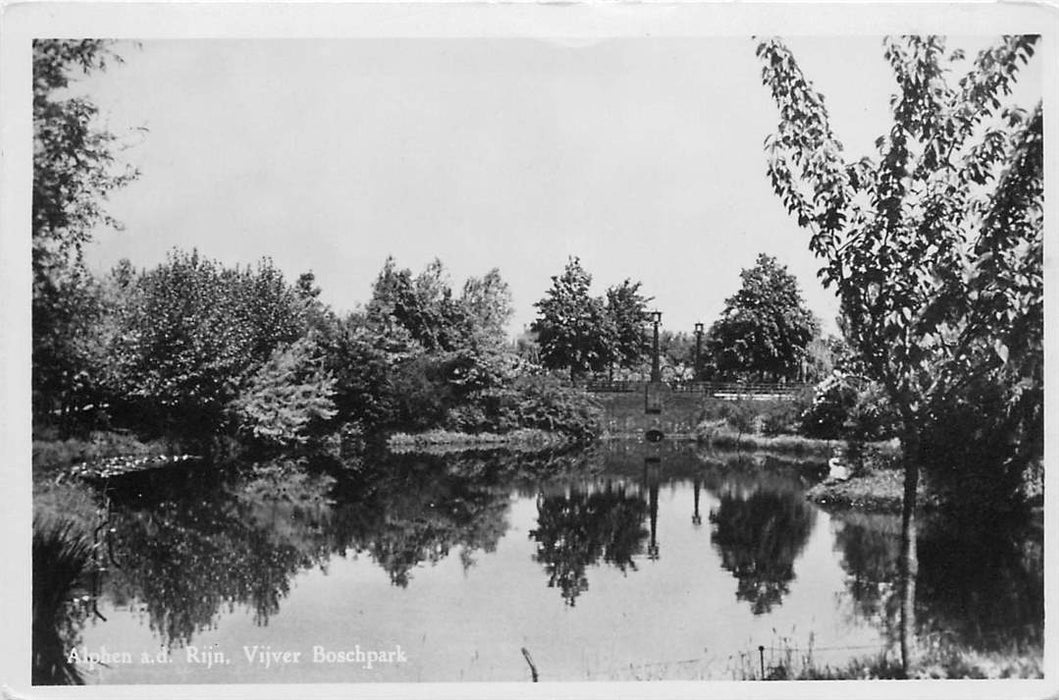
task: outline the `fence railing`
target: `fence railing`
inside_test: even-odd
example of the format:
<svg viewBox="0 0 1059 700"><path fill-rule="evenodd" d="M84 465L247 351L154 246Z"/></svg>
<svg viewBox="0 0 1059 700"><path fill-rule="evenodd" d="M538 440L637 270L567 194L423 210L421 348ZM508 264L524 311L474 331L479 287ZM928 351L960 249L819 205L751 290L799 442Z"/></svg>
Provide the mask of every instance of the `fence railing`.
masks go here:
<svg viewBox="0 0 1059 700"><path fill-rule="evenodd" d="M665 383L672 392L702 394L709 396L737 397L744 396L756 397L761 396L780 396L787 397L797 394L813 385L805 383L781 383L759 382L752 383L736 382L707 382L671 381ZM648 382L635 380L625 381L591 380L584 383L586 391L598 393L621 393L642 392Z"/></svg>

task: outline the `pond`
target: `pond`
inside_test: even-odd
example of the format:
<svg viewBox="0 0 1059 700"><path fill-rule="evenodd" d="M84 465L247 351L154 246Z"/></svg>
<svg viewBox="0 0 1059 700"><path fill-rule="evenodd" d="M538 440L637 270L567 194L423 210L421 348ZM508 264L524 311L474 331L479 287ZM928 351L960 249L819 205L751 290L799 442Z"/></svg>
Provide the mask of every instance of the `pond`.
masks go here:
<svg viewBox="0 0 1059 700"><path fill-rule="evenodd" d="M104 569L66 631L86 683L181 683L427 681L529 681L532 663L542 681L714 678L749 678L786 653L833 665L896 648L899 519L893 516L825 512L805 499L805 489L824 475L825 465L753 453L721 454L688 445L616 443L567 455L467 454L452 456L387 455L352 464L285 460L221 469L203 464L125 477L91 489L98 511L96 559ZM1001 533L986 524L976 530L927 520L920 531L916 629L923 640L942 635L982 651L1040 642L1044 623L1041 532Z"/></svg>

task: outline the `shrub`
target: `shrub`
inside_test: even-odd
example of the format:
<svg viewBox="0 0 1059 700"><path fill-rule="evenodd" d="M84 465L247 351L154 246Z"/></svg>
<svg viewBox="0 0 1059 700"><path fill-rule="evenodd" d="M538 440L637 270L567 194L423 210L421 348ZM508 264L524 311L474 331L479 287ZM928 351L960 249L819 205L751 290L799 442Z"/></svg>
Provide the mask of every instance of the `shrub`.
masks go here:
<svg viewBox="0 0 1059 700"><path fill-rule="evenodd" d="M322 369L311 338L303 338L291 344L278 348L269 359L249 380L245 389L229 406L229 411L236 419L240 432L260 442L277 445L301 444L307 442L311 426L330 420L335 414L334 403L331 398L334 390L334 379Z"/></svg>
<svg viewBox="0 0 1059 700"><path fill-rule="evenodd" d="M470 433L487 432L498 432L490 429L493 422L489 420L483 407L475 403L454 406L448 410L445 422L448 428L455 431Z"/></svg>
<svg viewBox="0 0 1059 700"><path fill-rule="evenodd" d="M516 428L533 428L563 434L576 441L590 441L602 433L603 419L602 408L594 398L584 390L564 386L559 380L546 376L516 378L509 390L492 393L489 402L493 411L490 419L496 430L502 432Z"/></svg>
<svg viewBox="0 0 1059 700"><path fill-rule="evenodd" d="M835 371L815 387L812 402L802 414L800 420L802 434L811 437L825 439L838 439L844 436L844 427L857 399L857 389L852 384L848 375Z"/></svg>
<svg viewBox="0 0 1059 700"><path fill-rule="evenodd" d="M731 428L742 434L752 434L756 433L760 423L758 413L758 408L751 399L727 402L720 410L721 416Z"/></svg>
<svg viewBox="0 0 1059 700"><path fill-rule="evenodd" d="M229 268L196 253L173 251L162 265L125 281L105 330L106 383L120 418L188 434L208 433L217 429L227 404L238 396L242 380L268 362L275 350L305 336L307 321L307 303L267 258L252 267Z"/></svg>
<svg viewBox="0 0 1059 700"><path fill-rule="evenodd" d="M850 410L845 426L849 438L858 441L875 441L887 439L894 436L897 431L897 417L896 412L883 387L874 382L866 382L857 395L854 403Z"/></svg>
<svg viewBox="0 0 1059 700"><path fill-rule="evenodd" d="M424 354L411 358L395 368L388 390L393 411L388 422L391 427L413 431L418 431L434 428L445 421L447 411L454 403L454 388L447 380L443 359L435 355Z"/></svg>
<svg viewBox="0 0 1059 700"><path fill-rule="evenodd" d="M767 436L774 436L784 434L794 434L799 431L801 415L811 402L811 392L801 392L791 400L762 402L761 411L762 422L761 427L763 433Z"/></svg>
<svg viewBox="0 0 1059 700"><path fill-rule="evenodd" d="M897 423L896 413L883 388L878 384L853 375L835 371L814 388L811 404L801 413L800 426L801 432L806 436L827 439L848 439L856 441L873 441L886 439L895 435Z"/></svg>

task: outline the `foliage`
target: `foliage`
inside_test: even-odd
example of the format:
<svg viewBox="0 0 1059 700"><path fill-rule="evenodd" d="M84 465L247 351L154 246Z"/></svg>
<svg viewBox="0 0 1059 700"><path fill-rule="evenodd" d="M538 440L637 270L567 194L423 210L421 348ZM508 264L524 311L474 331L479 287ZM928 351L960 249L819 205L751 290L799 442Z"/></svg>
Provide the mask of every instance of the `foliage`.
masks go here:
<svg viewBox="0 0 1059 700"><path fill-rule="evenodd" d="M860 442L886 440L897 435L899 417L884 388L876 382L867 382L860 388L846 424L847 438Z"/></svg>
<svg viewBox="0 0 1059 700"><path fill-rule="evenodd" d="M465 281L459 302L464 314L465 333L472 346L497 346L503 344L506 338L506 326L513 314L512 297L509 285L502 279L498 269L494 268L481 278L470 278Z"/></svg>
<svg viewBox="0 0 1059 700"><path fill-rule="evenodd" d="M829 439L846 439L858 441L871 441L887 439L896 434L898 417L885 391L879 384L854 375L836 370L813 388L811 402L802 412L800 418L800 432L810 437Z"/></svg>
<svg viewBox="0 0 1059 700"><path fill-rule="evenodd" d="M368 320L378 327L390 331L395 324L401 327L427 352L452 351L467 347L496 346L504 342L506 325L512 313L510 289L495 268L481 278L470 278L465 282L461 296L455 297L443 264L436 258L419 275L413 276L409 269L397 269L395 258L389 257L374 284L372 297L367 307Z"/></svg>
<svg viewBox="0 0 1059 700"><path fill-rule="evenodd" d="M391 401L394 410L389 418L389 425L415 430L424 430L437 426L444 420L447 410L457 402L454 388L447 380L444 358L436 355L424 354L413 357L395 367L390 388L392 392Z"/></svg>
<svg viewBox="0 0 1059 700"><path fill-rule="evenodd" d="M799 433L801 415L810 400L808 391L801 391L790 400L762 402L766 404L761 411L761 431L766 436L775 436L785 434L795 434Z"/></svg>
<svg viewBox="0 0 1059 700"><path fill-rule="evenodd" d="M33 523L32 560L32 681L34 685L84 684L83 678L78 668L68 660L68 650L77 646L87 611L74 609L71 599L92 565L92 549L82 530L74 521L58 517L35 517Z"/></svg>
<svg viewBox="0 0 1059 700"><path fill-rule="evenodd" d="M97 125L98 107L87 98L68 95L73 70L79 70L84 74L105 68L108 60L121 61L104 40L70 40L38 39L33 41L33 102L34 154L32 212L34 278L36 291L42 292L53 272L69 267L72 262L80 263L81 251L97 225L118 225L103 209L103 203L112 191L128 183L137 173L132 168L118 166L113 152L119 144L116 136Z"/></svg>
<svg viewBox="0 0 1059 700"><path fill-rule="evenodd" d="M805 397L801 393L792 399L764 400L750 398L733 400L719 399L705 402L698 422L721 421L740 435L749 435L760 434L769 437L785 434L793 435L799 431L800 425L798 420L805 403Z"/></svg>
<svg viewBox="0 0 1059 700"><path fill-rule="evenodd" d="M660 331L659 347L660 361L660 370L663 381L689 381L694 379L694 364L695 342L692 336L683 332L666 331Z"/></svg>
<svg viewBox="0 0 1059 700"><path fill-rule="evenodd" d="M114 154L121 144L115 135L97 125L98 106L85 97L70 95L72 75L104 69L108 61L121 61L104 40L37 40L33 41L33 118L32 265L33 276L32 329L34 357L32 379L35 416L39 419L57 410L65 420L70 409L95 401L94 388L87 382L91 358L81 340L99 312L93 281L82 267L81 252L95 228L105 225L118 227L118 223L107 214L104 205L110 193L137 177L134 168L120 166Z"/></svg>
<svg viewBox="0 0 1059 700"><path fill-rule="evenodd" d="M528 376L517 379L511 387L518 397L512 409L519 427L534 428L558 432L578 441L589 441L599 436L602 431L602 411L597 401L588 393L579 389L567 387L552 378Z"/></svg>
<svg viewBox="0 0 1059 700"><path fill-rule="evenodd" d="M119 312L118 331L108 348L115 379L112 389L118 398L141 408L145 416L155 416L166 426L214 432L220 427L223 407L240 394L245 381L269 359L277 347L297 341L305 331L306 303L267 258L254 267L227 268L198 254L172 251L162 265L137 277L129 286L125 307Z"/></svg>
<svg viewBox="0 0 1059 700"><path fill-rule="evenodd" d="M722 406L721 416L731 428L737 431L740 435L757 433L759 424L757 407L753 400L743 401L737 401L725 402Z"/></svg>
<svg viewBox="0 0 1059 700"><path fill-rule="evenodd" d="M741 271L742 286L736 294L726 299L721 318L710 327L706 342L706 349L717 372L724 378L742 378L797 379L809 342L818 334L818 324L806 306L795 278L771 256L760 254L754 266Z"/></svg>
<svg viewBox="0 0 1059 700"><path fill-rule="evenodd" d="M475 353L472 348L455 352L418 355L401 363L394 368L390 385L392 413L388 425L410 429L428 429L442 424L449 412L464 408L471 410L482 394L506 385L513 375L515 366L513 356L509 353L497 350Z"/></svg>
<svg viewBox="0 0 1059 700"><path fill-rule="evenodd" d="M586 391L566 386L556 378L526 374L518 377L503 387L477 393L468 397L469 403L451 409L447 417L447 424L451 429L474 433L506 433L521 429L535 429L559 434L575 441L588 442L602 433L603 419L602 410L597 401Z"/></svg>
<svg viewBox="0 0 1059 700"><path fill-rule="evenodd" d="M998 499L1011 498L1030 455L1041 453L1043 429L1043 152L1041 103L1029 111L1002 103L1023 65L1030 60L1039 36L1007 36L979 53L969 71L953 86L947 78L951 65L963 59L962 51L948 51L941 36L886 37L883 51L895 74L899 90L892 100L893 126L877 140L878 156L848 163L830 126L823 98L804 76L787 47L777 39L761 41L756 52L763 62L762 79L780 109L780 125L766 142L772 186L787 208L810 233L810 249L825 262L819 276L838 291L847 339L858 354L868 376L882 384L899 413L912 483L920 460L937 471L975 470L990 474ZM960 435L982 450L960 465L951 453L923 452L919 446L949 432L950 420L961 426ZM988 409L974 410L983 398Z"/></svg>
<svg viewBox="0 0 1059 700"><path fill-rule="evenodd" d="M336 415L332 398L334 391L334 379L324 370L314 339L307 337L276 348L267 362L250 376L239 396L229 404L228 410L235 415L239 430L257 441L281 446L306 443L313 424L325 423Z"/></svg>
<svg viewBox="0 0 1059 700"><path fill-rule="evenodd" d="M539 314L530 327L535 336L535 347L524 339L522 355L537 360L544 368L569 371L572 378L605 371L627 373L640 367L650 350L650 343L644 331L649 317L647 305L651 298L640 293L641 283L628 279L608 288L601 298L590 295L591 275L584 270L578 257L570 257L561 275L552 277L552 286L536 305Z"/></svg>
<svg viewBox="0 0 1059 700"><path fill-rule="evenodd" d="M369 429L398 428L408 430L421 430L440 426L449 410L457 410L479 393L505 384L513 376L518 361L506 344L506 325L512 313L510 289L495 268L479 279L472 277L465 282L460 296L455 296L442 263L436 259L415 277L409 269L398 269L393 258L388 258L374 285L372 298L364 313L351 313L328 342L328 367L336 376L336 404L341 418L360 421Z"/></svg>
<svg viewBox="0 0 1059 700"><path fill-rule="evenodd" d="M612 359L612 339L616 331L608 318L603 300L590 295L591 276L581 266L579 258L571 257L560 275L552 277L552 285L543 298L535 304L539 312L531 327L537 334L540 359L543 366L552 369L567 369L572 377L603 371Z"/></svg>
<svg viewBox="0 0 1059 700"><path fill-rule="evenodd" d="M393 377L396 367L420 351L409 334L400 327L392 328L389 333L383 332L372 323L365 314L354 312L334 324L329 333L320 341L325 352L324 367L335 379L333 399L339 419L346 421L357 420L370 432L390 422L395 410L393 384Z"/></svg>
<svg viewBox="0 0 1059 700"><path fill-rule="evenodd" d="M838 372L834 372L814 387L812 403L802 412L800 432L809 437L825 439L840 439L844 437L844 428L857 400L857 387L853 385L849 376Z"/></svg>
<svg viewBox="0 0 1059 700"><path fill-rule="evenodd" d="M610 362L618 367L630 369L637 367L650 350L644 331L644 327L649 317L647 306L651 299L640 293L641 283L626 279L619 284L608 288L605 293L604 309L612 332L612 346L609 351Z"/></svg>
<svg viewBox="0 0 1059 700"><path fill-rule="evenodd" d="M105 322L107 308L101 287L91 275L79 267L52 270L44 283L36 288L33 303L33 370L32 383L34 418L39 424L58 423L67 434L94 423L95 415L84 410L89 406L96 406L104 401L105 391L102 385L106 362L105 349L99 345L97 329Z"/></svg>
<svg viewBox="0 0 1059 700"><path fill-rule="evenodd" d="M831 374L839 360L836 346L841 342L837 337L828 335L826 338L818 336L811 341L806 348L806 369L803 381L818 382Z"/></svg>

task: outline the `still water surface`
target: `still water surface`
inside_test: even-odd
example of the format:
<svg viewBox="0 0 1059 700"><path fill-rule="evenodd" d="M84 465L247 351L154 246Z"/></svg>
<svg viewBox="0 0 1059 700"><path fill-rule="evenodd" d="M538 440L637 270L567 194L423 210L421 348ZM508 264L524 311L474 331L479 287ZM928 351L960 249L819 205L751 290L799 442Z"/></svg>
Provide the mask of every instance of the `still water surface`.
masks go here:
<svg viewBox="0 0 1059 700"><path fill-rule="evenodd" d="M768 662L783 649L811 650L817 664L838 664L890 648L897 637L899 520L888 515L829 514L807 501L803 491L822 475L823 464L787 462L761 454L719 454L677 445L618 444L573 456L527 457L479 454L456 457L388 456L355 467L280 461L225 470L203 467L127 479L99 492L110 534L100 552L108 569L97 582L100 600L81 631L79 649L130 654L134 663L97 667L84 677L87 683L447 681L526 681L531 671L521 649L526 648L544 680L740 678L757 673L763 644ZM921 534L917 624L922 637L940 634L983 650L1039 640L1044 625L1040 533L998 533L928 523ZM366 667L371 650L386 658ZM352 663L341 663L338 653L351 653Z"/></svg>

